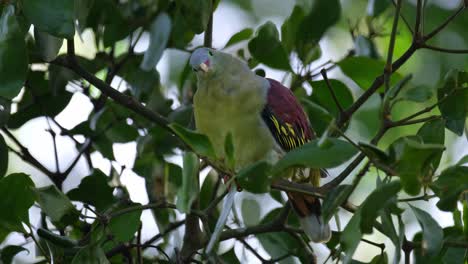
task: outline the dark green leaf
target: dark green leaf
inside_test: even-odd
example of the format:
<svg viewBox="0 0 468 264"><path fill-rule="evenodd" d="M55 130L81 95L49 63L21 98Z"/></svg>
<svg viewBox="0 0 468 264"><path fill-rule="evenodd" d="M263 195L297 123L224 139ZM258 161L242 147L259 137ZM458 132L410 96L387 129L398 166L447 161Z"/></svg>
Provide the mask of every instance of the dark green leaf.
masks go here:
<svg viewBox="0 0 468 264"><path fill-rule="evenodd" d="M422 141L427 144L435 144L444 145L445 141L445 129L444 122L441 118L436 120L428 121L418 130L417 135L421 137ZM440 153L432 158L432 167L431 169L432 173L438 168L442 154Z"/></svg>
<svg viewBox="0 0 468 264"><path fill-rule="evenodd" d="M422 228L423 232L423 240L421 244L423 251L430 256L436 256L440 251L442 249L444 236L443 231L439 224L432 218L430 214L418 208L414 207L410 205L418 221Z"/></svg>
<svg viewBox="0 0 468 264"><path fill-rule="evenodd" d="M15 16L15 10L13 5L9 5L4 8L0 18L0 92L0 96L9 99L14 98L20 91L26 79L26 75L28 70L28 60L24 35Z"/></svg>
<svg viewBox="0 0 468 264"><path fill-rule="evenodd" d="M244 199L242 202L241 210L242 214L242 217L243 221L246 226L253 226L259 224L260 220L260 214L261 210L260 206L256 200L252 199Z"/></svg>
<svg viewBox="0 0 468 264"><path fill-rule="evenodd" d="M465 127L465 122L468 112L468 72L450 71L445 78L443 86L438 89L438 100L441 101L439 105L439 109L443 117L446 121L445 124L446 128L460 136L462 135Z"/></svg>
<svg viewBox="0 0 468 264"><path fill-rule="evenodd" d="M113 216L108 225L109 230L113 237L117 242L126 242L130 241L138 230L140 226L140 218L143 210L134 210L114 217ZM117 207L115 211L123 210L130 207L141 206L141 204L135 203L129 205Z"/></svg>
<svg viewBox="0 0 468 264"><path fill-rule="evenodd" d="M226 263L240 263L238 258L237 257L235 253L234 248L233 248L219 257Z"/></svg>
<svg viewBox="0 0 468 264"><path fill-rule="evenodd" d="M434 91L430 86L420 85L419 86L411 87L404 89L398 97L398 99L416 102L424 102L428 100L434 96Z"/></svg>
<svg viewBox="0 0 468 264"><path fill-rule="evenodd" d="M148 71L154 68L157 64L161 57L169 39L170 34L171 30L171 19L166 13L162 12L155 19L150 26L150 43L148 48L144 56L141 66L142 70Z"/></svg>
<svg viewBox="0 0 468 264"><path fill-rule="evenodd" d="M275 25L270 20L260 27L257 31L257 36L250 41L248 45L249 50L254 58L268 66L275 68L286 70L290 69L289 59L287 54L279 39L279 34Z"/></svg>
<svg viewBox="0 0 468 264"><path fill-rule="evenodd" d="M114 143L124 143L132 141L135 141L139 135L137 129L133 126L127 124L125 120L113 124L109 129L106 130L105 134L108 138L110 140Z"/></svg>
<svg viewBox="0 0 468 264"><path fill-rule="evenodd" d="M0 200L0 211L5 213L0 214L0 241L3 241L8 234L13 231L24 232L22 222L29 223L29 216L28 209L34 204L34 197L32 190L34 184L28 175L21 173L15 173L1 179L0 182L0 192L2 196Z"/></svg>
<svg viewBox="0 0 468 264"><path fill-rule="evenodd" d="M289 253L293 253L298 251L302 248L302 244L301 244L294 238L286 232L267 232L269 233L258 234L257 237L265 250L268 252L271 258L275 258L283 256ZM281 208L277 208L268 213L262 220L261 224L267 223L271 221L281 212Z"/></svg>
<svg viewBox="0 0 468 264"><path fill-rule="evenodd" d="M19 246L14 245L10 245L1 249L0 254L1 257L0 258L3 264L11 264L15 255L23 251L27 251L29 254L29 252L26 248Z"/></svg>
<svg viewBox="0 0 468 264"><path fill-rule="evenodd" d="M404 137L398 139L390 145L390 155L395 162L394 162L393 166L395 170L400 177L404 190L411 195L415 195L419 193L423 181L424 173L427 172L427 168L430 164L430 160L441 153L444 149L444 145L434 144L424 144L419 137Z"/></svg>
<svg viewBox="0 0 468 264"><path fill-rule="evenodd" d="M324 80L319 81L315 81L309 82L312 87L313 92L310 98L314 102L315 102L326 109L337 118L340 112L338 107L333 99L331 92ZM333 79L329 79L330 83L339 103L343 109L347 108L354 102L352 94L346 85L340 81Z"/></svg>
<svg viewBox="0 0 468 264"><path fill-rule="evenodd" d="M54 184L49 186L35 189L36 199L37 202L40 206L43 212L50 217L52 222L60 227L64 227L75 222L78 218L78 213L77 211L66 195L61 192Z"/></svg>
<svg viewBox="0 0 468 264"><path fill-rule="evenodd" d="M341 6L339 0L319 0L314 2L312 8L308 14L306 14L298 29L298 38L304 43L312 43L317 44L329 27L330 27L337 23L340 17L341 10Z"/></svg>
<svg viewBox="0 0 468 264"><path fill-rule="evenodd" d="M200 192L200 198L199 196L200 202L200 208L205 209L210 203L213 196L213 192L215 191L216 182L217 182L219 178L217 174L213 171L210 171L203 182Z"/></svg>
<svg viewBox="0 0 468 264"><path fill-rule="evenodd" d="M313 128L315 132L316 132L318 136L322 135L329 125L332 120L333 120L333 116L324 108L316 103L312 102L310 99L302 98L301 102L309 118L309 120L314 120L313 123Z"/></svg>
<svg viewBox="0 0 468 264"><path fill-rule="evenodd" d="M73 38L75 33L74 24L74 1L68 0L22 0L23 4L23 11L27 19L36 27L42 31L47 32L55 36L63 38Z"/></svg>
<svg viewBox="0 0 468 264"><path fill-rule="evenodd" d="M271 166L268 162L264 161L259 161L252 164L240 170L237 175L236 178L240 186L241 187L246 190L253 193L262 193L269 192L270 188L271 178Z"/></svg>
<svg viewBox="0 0 468 264"><path fill-rule="evenodd" d="M77 1L75 0L74 13L75 18L77 22L76 25L78 33L81 34L85 28L86 26L86 21L91 10L94 4L94 0L79 0Z"/></svg>
<svg viewBox="0 0 468 264"><path fill-rule="evenodd" d="M181 14L186 21L188 27L194 31L195 33L199 34L205 30L208 24L209 19L213 9L211 0L193 0L195 1L176 0L177 4L181 7Z"/></svg>
<svg viewBox="0 0 468 264"><path fill-rule="evenodd" d="M374 145L361 142L359 142L359 145L368 157L370 157L377 161L383 162L385 164L391 160L391 159L388 154Z"/></svg>
<svg viewBox="0 0 468 264"><path fill-rule="evenodd" d="M238 43L245 40L249 39L252 35L253 33L253 29L249 28L246 28L238 32L231 37L228 41L225 46L225 48Z"/></svg>
<svg viewBox="0 0 468 264"><path fill-rule="evenodd" d="M386 204L390 202L395 201L396 195L401 189L401 185L399 181L393 181L387 184L384 184L376 188L366 199L361 206L360 211L361 215L360 226L361 232L370 234L374 225L375 220L378 216L379 212Z"/></svg>
<svg viewBox="0 0 468 264"><path fill-rule="evenodd" d="M67 193L68 197L72 200L79 201L95 206L100 213L114 202L113 189L109 186L108 181L110 180L103 172L99 170L95 170L92 174L82 179L80 185L76 188L71 190Z"/></svg>
<svg viewBox="0 0 468 264"><path fill-rule="evenodd" d="M296 40L298 36L298 33L299 27L301 23L304 18L304 9L299 6L296 5L293 10L292 14L285 20L281 28L282 42L285 48L288 52L290 52L296 48Z"/></svg>
<svg viewBox="0 0 468 264"><path fill-rule="evenodd" d="M304 166L310 168L332 168L337 166L348 160L357 153L357 149L349 143L340 139L329 138L327 146L318 146L318 138L312 141L290 151L274 166L273 171L275 175L292 166Z"/></svg>
<svg viewBox="0 0 468 264"><path fill-rule="evenodd" d="M63 39L62 38L58 38L47 33L39 30L36 26L34 29L35 44L36 44L37 51L40 55L42 60L49 62L55 59L63 43Z"/></svg>
<svg viewBox="0 0 468 264"><path fill-rule="evenodd" d="M198 185L199 161L197 155L191 152L185 152L183 159L183 163L182 184L178 192L177 207L181 212L185 213L189 212L193 201L197 198L198 191Z"/></svg>
<svg viewBox="0 0 468 264"><path fill-rule="evenodd" d="M9 152L8 147L2 135L0 135L0 180L6 173L8 168L9 160Z"/></svg>
<svg viewBox="0 0 468 264"><path fill-rule="evenodd" d="M377 17L387 9L391 3L391 1L389 0L369 0L368 2L367 9L367 13L368 15L373 17Z"/></svg>
<svg viewBox="0 0 468 264"><path fill-rule="evenodd" d="M98 245L90 245L81 249L76 255L73 259L72 264L80 264L84 263L89 264L106 264L110 263L106 257L105 253L102 248Z"/></svg>
<svg viewBox="0 0 468 264"><path fill-rule="evenodd" d="M214 148L209 140L206 136L187 129L175 123L168 126L174 131L175 135L176 134L187 144L193 149L196 153L206 157L212 158L216 157L215 156Z"/></svg>
<svg viewBox="0 0 468 264"><path fill-rule="evenodd" d="M68 237L60 235L43 228L39 228L37 231L38 236L48 241L49 242L62 248L70 248L74 247L78 245L78 241L73 240Z"/></svg>
<svg viewBox="0 0 468 264"><path fill-rule="evenodd" d="M354 214L346 226L341 234L340 239L340 243L345 254L345 259L344 263L348 263L351 259L360 241L362 234L360 228L361 216L360 209L354 213Z"/></svg>
<svg viewBox="0 0 468 264"><path fill-rule="evenodd" d="M468 167L464 166L454 166L456 167L451 167L445 170L440 174L438 178L431 186L431 187L440 199L437 204L437 205L441 210L451 212L456 208L458 201L462 192L468 190Z"/></svg>
<svg viewBox="0 0 468 264"><path fill-rule="evenodd" d="M113 152L113 142L109 140L106 136L102 135L95 138L94 137L93 143L93 147L97 150L106 158L110 160L115 160L115 158Z"/></svg>
<svg viewBox="0 0 468 264"><path fill-rule="evenodd" d="M11 104L10 100L5 99L1 97L0 98L0 126L2 126L6 125L10 117L11 109Z"/></svg>
<svg viewBox="0 0 468 264"><path fill-rule="evenodd" d="M323 221L328 222L331 218L337 211L339 206L344 203L349 196L352 189L351 185L344 184L346 185L340 185L328 193L327 194L323 202L322 209L322 211Z"/></svg>

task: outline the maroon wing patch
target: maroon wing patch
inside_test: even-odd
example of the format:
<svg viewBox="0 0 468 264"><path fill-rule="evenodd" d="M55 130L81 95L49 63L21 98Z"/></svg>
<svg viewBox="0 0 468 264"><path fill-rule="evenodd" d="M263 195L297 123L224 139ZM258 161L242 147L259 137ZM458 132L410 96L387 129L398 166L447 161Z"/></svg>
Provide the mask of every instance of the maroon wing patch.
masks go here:
<svg viewBox="0 0 468 264"><path fill-rule="evenodd" d="M270 89L268 90L267 103L262 113L262 117L269 128L278 144L286 151L288 151L296 147L301 145L315 137L313 132L309 125L307 117L304 111L294 95L290 90L277 81L272 79L267 79L270 84Z"/></svg>

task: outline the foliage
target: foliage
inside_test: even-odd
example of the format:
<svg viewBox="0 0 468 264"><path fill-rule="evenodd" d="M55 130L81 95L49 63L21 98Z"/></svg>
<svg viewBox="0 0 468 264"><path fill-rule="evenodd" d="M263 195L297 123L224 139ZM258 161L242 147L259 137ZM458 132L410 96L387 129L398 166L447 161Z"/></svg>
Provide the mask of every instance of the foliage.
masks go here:
<svg viewBox="0 0 468 264"><path fill-rule="evenodd" d="M266 263L308 263L318 256L348 263L362 263L354 259L360 242L381 250L369 263L397 263L405 256L406 264L412 255L416 263L466 263L468 244L468 170L466 157L455 163L449 159L456 151L453 138L466 144L468 105L468 45L454 48L446 39L454 35L462 42L468 44L466 0L453 10L445 10L427 1L378 1L298 0L279 24L264 20L255 10L254 1L224 0L171 1L165 0L2 0L0 6L0 202L0 263L11 263L17 254L34 255L24 245L35 243L38 259L56 263L155 263L200 261L235 263L246 260L232 245L240 246L248 256ZM192 100L197 83L186 60L195 47L201 44L196 35L204 32L204 46L211 46L218 32L213 32L213 14L227 2L254 20L265 23L245 27L228 38L223 50L242 58L258 75L280 71L307 113L318 138L290 152L274 165L261 160L235 172L233 138L228 136L224 146L227 158L217 157L212 144L207 137L194 131ZM289 204L278 191L302 192L322 199L324 220L338 223L325 252L314 252ZM126 186L122 184L114 146L134 141L137 151L133 167L122 167L144 177L149 204L132 202ZM16 136L16 131L34 119L46 120L54 152L55 169L41 161ZM320 187L279 179L286 172L298 166L328 169L332 181ZM93 105L89 117L72 128L63 127L56 119L77 95L83 97ZM335 32L344 32L353 45L352 50L332 60L326 47ZM16 155L51 181L46 187L13 163L10 155ZM166 62L164 56L175 51L185 54L170 65L169 81L164 83L156 66ZM65 168L59 139L69 138L77 150L76 156ZM141 222L143 210L151 210L158 229L152 234L141 234L146 221ZM454 226L441 225L432 213L439 210L452 214ZM93 162L95 152L112 163L110 171L100 171ZM420 224L420 232L413 237L406 236L409 225L402 221L403 215ZM416 53L436 60L437 72L415 58ZM391 244L368 239L376 230L388 238ZM24 234L25 243L11 243L8 237L14 233ZM88 162L89 174L77 170L76 166L82 157ZM250 194L234 200L233 185ZM66 192L65 182L77 175L80 181ZM77 45L83 41L97 51L81 51ZM352 213L349 222L342 222L343 208ZM33 218L33 205L40 209L40 219ZM173 157L181 157L182 164L173 164ZM205 178L199 178L205 168L210 172ZM218 241L235 241L220 247ZM437 79L428 83L425 76ZM275 203L274 208L264 203Z"/></svg>

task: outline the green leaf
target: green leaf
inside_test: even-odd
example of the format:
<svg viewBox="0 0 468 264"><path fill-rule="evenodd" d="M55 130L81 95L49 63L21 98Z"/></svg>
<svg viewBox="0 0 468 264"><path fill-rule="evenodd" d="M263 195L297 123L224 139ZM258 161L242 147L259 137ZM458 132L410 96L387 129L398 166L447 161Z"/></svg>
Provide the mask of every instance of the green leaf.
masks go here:
<svg viewBox="0 0 468 264"><path fill-rule="evenodd" d="M298 38L304 43L313 43L317 44L329 27L330 27L337 23L340 17L341 10L341 6L339 0L316 0L313 5L312 8L308 14L306 14L298 29Z"/></svg>
<svg viewBox="0 0 468 264"><path fill-rule="evenodd" d="M181 0L176 0L177 4L180 8L181 15L186 22L187 27L191 29L194 32L198 34L202 33L206 28L208 24L210 16L213 10L212 4L212 0L195 0L191 1Z"/></svg>
<svg viewBox="0 0 468 264"><path fill-rule="evenodd" d="M458 201L462 192L468 190L468 167L464 166L456 166L448 168L442 172L439 176L436 181L431 184L431 187L440 199L437 204L440 209L444 211L451 212L456 208Z"/></svg>
<svg viewBox="0 0 468 264"><path fill-rule="evenodd" d="M148 71L155 68L163 53L167 45L169 38L171 30L171 19L165 12L161 12L150 25L150 41L148 49L145 53L140 67L144 70Z"/></svg>
<svg viewBox="0 0 468 264"><path fill-rule="evenodd" d="M2 126L6 125L10 117L11 109L11 101L0 97L0 126Z"/></svg>
<svg viewBox="0 0 468 264"><path fill-rule="evenodd" d="M382 185L376 188L366 199L363 203L360 208L361 217L360 224L360 228L362 232L368 234L372 233L372 229L374 225L375 220L377 217L380 210L381 209L386 206L386 204L390 202L395 201L396 195L401 189L401 185L399 181L394 181Z"/></svg>
<svg viewBox="0 0 468 264"><path fill-rule="evenodd" d="M135 210L130 212L113 217L111 219L108 226L109 230L113 237L117 242L124 242L122 243L128 242L134 237L140 226L140 218L143 210ZM128 205L117 207L114 212L123 209L142 205L137 203L133 203Z"/></svg>
<svg viewBox="0 0 468 264"><path fill-rule="evenodd" d="M297 252L301 250L303 246L294 238L286 232L270 232L266 233L258 234L257 237L260 242L265 250L272 258L276 258L281 257L287 254ZM262 220L261 223L264 224L272 221L281 212L281 208L276 208L268 213ZM287 262L280 262L283 263L289 263Z"/></svg>
<svg viewBox="0 0 468 264"><path fill-rule="evenodd" d="M3 176L4 177L7 171L9 162L9 152L8 147L2 135L0 135L0 178L1 180Z"/></svg>
<svg viewBox="0 0 468 264"><path fill-rule="evenodd" d="M212 193L217 190L216 189L215 187L217 182L219 178L217 174L213 171L212 172L211 170L205 178L202 185L200 192L199 201L200 199L200 208L204 209L208 207L214 194Z"/></svg>
<svg viewBox="0 0 468 264"><path fill-rule="evenodd" d="M59 235L53 232L43 228L39 228L37 231L38 236L48 241L49 242L62 248L72 248L77 246L78 245L78 241L70 239L69 237Z"/></svg>
<svg viewBox="0 0 468 264"><path fill-rule="evenodd" d="M75 18L77 22L76 25L76 29L80 35L82 33L86 26L86 21L91 10L94 4L94 0L75 0L74 13Z"/></svg>
<svg viewBox="0 0 468 264"><path fill-rule="evenodd" d="M26 79L26 75L28 70L28 60L24 35L15 16L15 10L13 5L9 5L4 8L0 18L0 96L9 99L11 99L18 95Z"/></svg>
<svg viewBox="0 0 468 264"><path fill-rule="evenodd" d="M389 183L381 185L370 194L359 208L354 214L343 231L340 238L340 242L345 253L345 259L344 263L349 263L359 243L363 233L371 233L376 219L380 211L385 208L385 205L396 199L396 195L401 188L399 181L394 181Z"/></svg>
<svg viewBox="0 0 468 264"><path fill-rule="evenodd" d="M250 192L255 193L264 193L269 192L270 188L271 178L271 166L268 162L264 161L259 161L241 169L237 174L236 178L239 185L244 189Z"/></svg>
<svg viewBox="0 0 468 264"><path fill-rule="evenodd" d="M439 119L436 120L428 121L418 130L417 135L421 137L422 141L427 144L435 144L444 145L445 141L445 125L443 120ZM442 156L442 151L432 158L431 165L432 163L432 168L430 168L432 175L438 167Z"/></svg>
<svg viewBox="0 0 468 264"><path fill-rule="evenodd" d="M0 241L3 241L8 234L13 231L24 232L22 222L29 223L29 216L28 209L34 204L34 197L32 190L34 184L28 175L21 173L16 173L0 179L0 192L2 196L0 200L0 211L5 213L0 214Z"/></svg>
<svg viewBox="0 0 468 264"><path fill-rule="evenodd" d="M72 264L80 264L84 263L89 264L106 264L110 263L107 258L104 251L103 250L99 245L95 244L94 245L90 245L80 249L72 261Z"/></svg>
<svg viewBox="0 0 468 264"><path fill-rule="evenodd" d="M352 191L352 186L347 184L343 184L345 185L340 185L332 190L328 193L327 194L323 202L322 209L322 214L323 220L324 222L328 222L337 211L339 206L344 203L349 196L351 191Z"/></svg>
<svg viewBox="0 0 468 264"><path fill-rule="evenodd" d="M368 2L367 9L367 13L368 15L373 17L377 17L381 14L388 8L391 3L391 1L389 0L369 0Z"/></svg>
<svg viewBox="0 0 468 264"><path fill-rule="evenodd" d="M376 146L371 144L368 144L363 142L359 142L359 145L365 154L369 157L373 158L374 160L384 162L382 163L387 164L391 159L387 153L380 149Z"/></svg>
<svg viewBox="0 0 468 264"><path fill-rule="evenodd" d="M36 195L36 200L45 214L50 217L52 222L56 225L60 227L64 227L77 221L78 217L78 212L65 194L64 194L54 185L50 185L45 187L40 188L36 188L34 191Z"/></svg>
<svg viewBox="0 0 468 264"><path fill-rule="evenodd" d="M304 18L305 12L304 14L304 9L297 5L296 5L293 10L291 15L285 20L281 28L282 42L286 50L290 52L296 48L296 41L298 34L299 27L301 23Z"/></svg>
<svg viewBox="0 0 468 264"><path fill-rule="evenodd" d="M186 152L183 157L183 163L182 184L178 192L177 198L177 207L181 212L185 213L189 212L193 201L195 200L198 193L198 185L199 161L197 155L191 152Z"/></svg>
<svg viewBox="0 0 468 264"><path fill-rule="evenodd" d="M66 38L70 39L74 37L75 30L74 27L74 9L75 1L69 0L22 0L23 4L23 11L27 19L36 27L42 31L47 32L57 37Z"/></svg>
<svg viewBox="0 0 468 264"><path fill-rule="evenodd" d="M416 102L423 102L427 101L433 97L434 95L434 91L430 86L420 85L418 86L412 87L406 88L408 89L403 89L397 98L401 100L411 101Z"/></svg>
<svg viewBox="0 0 468 264"><path fill-rule="evenodd" d="M366 57L348 57L337 63L345 75L349 77L362 89L367 90L371 86L374 81L375 77L383 74L383 72L385 65L383 61L370 58ZM393 72L390 84L393 86L396 82L402 78L400 74Z"/></svg>
<svg viewBox="0 0 468 264"><path fill-rule="evenodd" d="M29 254L29 252L30 251L23 247L15 245L9 245L1 249L0 254L0 259L3 264L11 264L15 255L23 251L27 251Z"/></svg>
<svg viewBox="0 0 468 264"><path fill-rule="evenodd" d="M209 139L205 135L197 133L191 130L189 130L175 123L168 125L174 132L177 135L196 152L196 153L209 158L215 158L215 154L214 149Z"/></svg>
<svg viewBox="0 0 468 264"><path fill-rule="evenodd" d="M252 199L244 199L242 202L241 210L242 214L242 217L243 221L246 226L253 226L259 224L260 220L260 214L261 210L260 206L256 200Z"/></svg>
<svg viewBox="0 0 468 264"><path fill-rule="evenodd" d="M430 214L418 208L414 207L410 205L411 208L423 230L423 240L421 244L423 251L430 256L436 256L440 251L442 249L444 236L443 231L439 224L432 218Z"/></svg>
<svg viewBox="0 0 468 264"><path fill-rule="evenodd" d="M232 36L231 37L226 44L224 48L226 48L230 46L238 43L245 40L249 39L253 34L253 29L249 28L246 28L238 32Z"/></svg>
<svg viewBox="0 0 468 264"><path fill-rule="evenodd" d="M290 67L288 55L286 51L279 40L279 34L275 25L270 20L260 27L257 31L257 36L250 41L248 45L249 50L254 58L268 66L274 68L286 70L290 70Z"/></svg>
<svg viewBox="0 0 468 264"><path fill-rule="evenodd" d="M109 128L105 131L105 135L109 138L108 139L114 143L124 143L128 142L135 141L139 135L136 127L127 124L125 120L123 120L116 123L115 123Z"/></svg>
<svg viewBox="0 0 468 264"><path fill-rule="evenodd" d="M340 112L338 106L337 106L325 81L321 80L319 81L312 81L308 83L312 86L313 92L310 97L313 102L315 102L324 108L330 113L332 113L337 118ZM346 85L340 81L333 79L329 79L330 83L339 103L343 109L347 109L354 101L352 94Z"/></svg>
<svg viewBox="0 0 468 264"><path fill-rule="evenodd" d="M438 100L441 101L438 106L443 118L446 120L445 127L460 136L462 135L465 127L465 122L468 112L468 72L460 72L455 70L449 72L445 78L443 86L438 89Z"/></svg>
<svg viewBox="0 0 468 264"><path fill-rule="evenodd" d="M342 232L340 238L340 242L342 249L345 253L345 259L344 263L349 263L359 243L362 236L361 229L360 230L361 214L359 209L354 214Z"/></svg>
<svg viewBox="0 0 468 264"><path fill-rule="evenodd" d="M313 128L315 132L316 132L318 136L322 135L325 131L334 117L324 108L318 104L311 101L310 99L303 98L302 97L301 102L309 118L309 120L314 120L313 124Z"/></svg>
<svg viewBox="0 0 468 264"><path fill-rule="evenodd" d="M417 195L420 191L423 181L424 173L427 172L427 167L432 163L428 162L434 158L432 157L439 155L444 149L444 145L434 144L424 144L419 137L402 137L393 142L389 148L390 150L390 155L394 161L393 167L399 176L405 192L411 195Z"/></svg>
<svg viewBox="0 0 468 264"><path fill-rule="evenodd" d="M100 213L114 202L113 190L110 186L108 182L110 180L103 172L99 170L95 170L92 174L82 179L80 185L76 188L69 191L66 195L72 200L79 201L95 206Z"/></svg>
<svg viewBox="0 0 468 264"><path fill-rule="evenodd" d="M53 60L57 57L59 51L62 46L63 42L63 38L58 38L47 33L39 30L39 29L35 27L34 29L34 33L36 48L43 61L49 62Z"/></svg>
<svg viewBox="0 0 468 264"><path fill-rule="evenodd" d="M349 143L345 141L333 138L328 138L329 143L322 147L318 146L318 138L290 151L274 166L273 171L275 175L292 166L304 166L310 168L332 168L337 166L348 160L357 153L357 149Z"/></svg>
<svg viewBox="0 0 468 264"><path fill-rule="evenodd" d="M235 253L234 248L232 248L232 249L225 253L220 256L220 257L224 262L225 263L240 263L240 262Z"/></svg>

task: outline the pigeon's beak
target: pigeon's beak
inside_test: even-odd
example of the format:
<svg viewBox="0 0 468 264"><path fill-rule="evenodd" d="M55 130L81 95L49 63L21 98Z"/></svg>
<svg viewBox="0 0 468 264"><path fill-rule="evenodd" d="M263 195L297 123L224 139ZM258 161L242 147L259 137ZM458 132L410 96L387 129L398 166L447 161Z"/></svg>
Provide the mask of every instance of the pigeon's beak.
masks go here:
<svg viewBox="0 0 468 264"><path fill-rule="evenodd" d="M208 73L209 67L206 63L201 63L199 66L200 70L201 70L206 73L207 71Z"/></svg>

